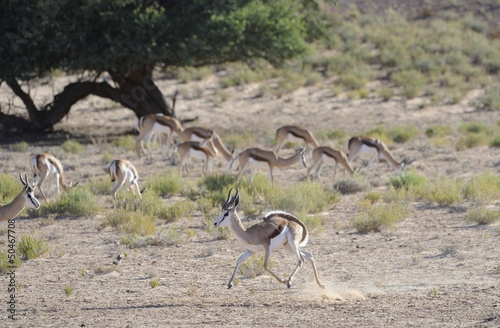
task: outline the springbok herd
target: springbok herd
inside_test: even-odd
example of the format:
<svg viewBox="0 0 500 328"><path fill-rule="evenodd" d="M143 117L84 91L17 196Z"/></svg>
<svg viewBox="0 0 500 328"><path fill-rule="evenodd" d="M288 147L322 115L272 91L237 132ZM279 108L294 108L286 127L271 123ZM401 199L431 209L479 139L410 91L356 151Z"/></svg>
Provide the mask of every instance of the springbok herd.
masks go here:
<svg viewBox="0 0 500 328"><path fill-rule="evenodd" d="M251 184L257 168L267 169L267 178L273 182L273 167L288 167L300 161L307 168L306 151L308 147L312 148L312 164L308 167L307 178L313 170L321 182L320 173L326 161L333 161L335 165L334 180L338 163L352 175L355 171L350 163L361 154L371 156L368 167L377 159L384 157L400 174L404 169L408 160L397 161L384 143L377 139L364 136L354 136L347 141L346 146L348 153L328 146L321 146L310 131L296 126L283 126L276 130L276 147L272 150L257 148L248 148L242 151L236 156L226 147L219 136L215 131L200 127L184 128L176 118L168 116L151 114L141 117L137 123L136 151L139 157L144 154L152 158L151 141L155 138L159 139L161 149L168 155L175 134L184 142L176 146L179 160L179 169L181 174L188 169L186 162L190 157L202 159L204 163L203 174L207 173L211 166L211 160L220 154L227 162L227 169L231 170L235 161L238 162L238 179L244 171L251 170ZM280 282L291 288L293 278L306 259L312 264L317 285L324 288L320 280L312 254L301 249L308 243L309 235L306 226L294 215L281 211L272 211L266 214L262 221L248 228L244 227L236 211L239 201L238 189L233 197L231 188L221 213L214 223L215 227L229 227L246 250L239 258L227 288L233 287L233 281L242 262L256 252L265 252L264 268ZM62 189L67 191L72 185L65 180L62 163L51 154L43 153L35 156L29 161L34 175L34 182L30 185L26 174L19 176L24 187L21 193L9 204L0 207L0 222L14 219L26 207L38 209L40 204L33 194L37 185L44 200L48 198L42 187L44 181L51 175L55 181L57 193ZM141 197L138 181L139 175L132 162L126 159L116 159L109 165L108 170L112 183L112 195L116 203L118 190L124 186L133 193ZM268 266L270 253L277 247L283 247L298 259L297 265L288 279L282 279L270 270ZM305 144L292 156L285 158L279 156L279 151L288 140ZM166 138L166 147L161 145Z"/></svg>

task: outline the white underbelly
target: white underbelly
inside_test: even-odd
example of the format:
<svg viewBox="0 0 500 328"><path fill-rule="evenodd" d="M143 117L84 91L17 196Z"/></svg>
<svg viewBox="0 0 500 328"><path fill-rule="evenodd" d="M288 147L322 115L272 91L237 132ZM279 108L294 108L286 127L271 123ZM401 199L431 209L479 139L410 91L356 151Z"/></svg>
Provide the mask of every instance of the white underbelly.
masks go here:
<svg viewBox="0 0 500 328"><path fill-rule="evenodd" d="M297 137L289 133L286 137L285 140L285 142L296 143L303 143L305 142L304 139Z"/></svg>
<svg viewBox="0 0 500 328"><path fill-rule="evenodd" d="M206 160L206 155L204 151L194 149L190 149L189 154L190 157L194 159Z"/></svg>
<svg viewBox="0 0 500 328"><path fill-rule="evenodd" d="M378 153L377 149L373 147L365 146L367 145L362 145L359 150L358 155L372 157L377 155Z"/></svg>

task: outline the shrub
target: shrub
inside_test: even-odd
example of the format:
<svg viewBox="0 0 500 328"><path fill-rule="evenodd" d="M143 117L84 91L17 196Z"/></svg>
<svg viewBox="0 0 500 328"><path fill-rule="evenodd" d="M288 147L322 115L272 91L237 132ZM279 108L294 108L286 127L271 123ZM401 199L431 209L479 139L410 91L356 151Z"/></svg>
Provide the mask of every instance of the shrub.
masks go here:
<svg viewBox="0 0 500 328"><path fill-rule="evenodd" d="M466 183L463 189L463 195L467 200L472 202L476 204L484 204L500 199L500 175L490 172L486 172L486 173L473 177L470 181Z"/></svg>
<svg viewBox="0 0 500 328"><path fill-rule="evenodd" d="M11 151L18 152L27 152L29 148L29 144L25 141L21 141L10 145L9 148Z"/></svg>
<svg viewBox="0 0 500 328"><path fill-rule="evenodd" d="M65 286L64 289L65 295L68 297L72 295L73 293L73 287L71 286Z"/></svg>
<svg viewBox="0 0 500 328"><path fill-rule="evenodd" d="M153 278L149 281L149 285L151 288L155 288L159 286L159 282L157 278Z"/></svg>
<svg viewBox="0 0 500 328"><path fill-rule="evenodd" d="M472 102L472 105L478 110L485 110L500 111L500 86L497 85L489 89L483 96L476 100Z"/></svg>
<svg viewBox="0 0 500 328"><path fill-rule="evenodd" d="M49 251L49 245L41 239L37 238L31 236L21 235L19 243L17 245L17 250L21 258L25 260L29 260L37 258L43 255Z"/></svg>
<svg viewBox="0 0 500 328"><path fill-rule="evenodd" d="M112 187L112 183L110 179L107 177L102 177L104 178L94 179L86 183L84 187L89 190L92 194L97 195L107 195L111 194Z"/></svg>
<svg viewBox="0 0 500 328"><path fill-rule="evenodd" d="M70 140L68 140L61 144L61 147L65 152L73 154L78 154L84 151L85 149L85 147L76 141Z"/></svg>
<svg viewBox="0 0 500 328"><path fill-rule="evenodd" d="M115 228L120 232L128 234L136 235L145 236L153 234L156 230L155 219L149 215L139 212L130 212L126 210L122 209L117 209L119 210L114 210L107 213L102 224L101 223L101 228L104 228L108 226Z"/></svg>
<svg viewBox="0 0 500 328"><path fill-rule="evenodd" d="M293 213L316 213L321 211L328 206L337 202L340 200L337 194L333 194L326 192L322 186L318 183L309 181L309 182L300 183L288 188L275 187L265 193L265 201L274 209L289 211Z"/></svg>
<svg viewBox="0 0 500 328"><path fill-rule="evenodd" d="M424 195L428 201L436 203L440 205L449 205L458 204L463 201L462 192L463 185L463 181L457 179L453 179L448 177L444 177L435 182L430 184L428 192Z"/></svg>
<svg viewBox="0 0 500 328"><path fill-rule="evenodd" d="M425 131L425 134L429 137L442 137L453 134L453 128L447 125L436 125L428 127Z"/></svg>
<svg viewBox="0 0 500 328"><path fill-rule="evenodd" d="M22 266L22 262L20 258L16 256L15 258L11 259L9 259L8 254L7 252L0 251L0 272L1 274L9 272L9 271L14 269L15 270L21 267Z"/></svg>
<svg viewBox="0 0 500 328"><path fill-rule="evenodd" d="M123 149L127 151L131 151L135 152L136 150L136 139L131 135L127 135L125 136L121 136L112 142L112 146Z"/></svg>
<svg viewBox="0 0 500 328"><path fill-rule="evenodd" d="M169 196L176 194L180 192L182 188L182 183L180 175L177 171L172 170L168 170L166 174L157 175L147 181L145 185L147 189L155 194L162 197Z"/></svg>
<svg viewBox="0 0 500 328"><path fill-rule="evenodd" d="M19 181L18 176L17 179L10 175L6 174L0 174L0 203L7 204L11 202L22 190L22 185Z"/></svg>
<svg viewBox="0 0 500 328"><path fill-rule="evenodd" d="M378 93L378 96L381 97L384 102L386 102L390 100L393 97L394 93L393 89L389 87L385 86L381 88L380 88L377 93Z"/></svg>
<svg viewBox="0 0 500 328"><path fill-rule="evenodd" d="M500 136L496 136L492 141L490 145L491 147L500 148Z"/></svg>
<svg viewBox="0 0 500 328"><path fill-rule="evenodd" d="M239 271L243 277L250 278L254 278L261 275L265 274L267 272L264 268L264 256L259 257L253 256L251 258L241 264ZM274 262L270 259L267 267L271 269L274 265Z"/></svg>
<svg viewBox="0 0 500 328"><path fill-rule="evenodd" d="M467 212L465 217L468 221L486 225L489 224L493 223L499 220L500 220L500 212L493 210L488 209L484 207L474 207L476 208L469 209Z"/></svg>
<svg viewBox="0 0 500 328"><path fill-rule="evenodd" d="M412 212L408 205L395 203L393 204L376 205L369 207L361 213L359 216L352 220L353 227L360 233L379 232L383 229L388 229L393 227L395 223L407 217Z"/></svg>
<svg viewBox="0 0 500 328"><path fill-rule="evenodd" d="M349 178L343 179L341 179L334 183L333 187L337 190L342 194L350 194L359 192L364 191L370 188L370 184L364 178L356 176L354 176Z"/></svg>
<svg viewBox="0 0 500 328"><path fill-rule="evenodd" d="M420 72L413 70L408 71L404 71L396 73L392 76L392 80L399 86L400 86L402 90L401 92L403 96L409 99L413 99L421 94L426 82L424 76Z"/></svg>
<svg viewBox="0 0 500 328"><path fill-rule="evenodd" d="M164 219L168 222L172 222L182 217L188 216L193 212L196 207L195 203L189 200L181 200L172 205L166 207L164 212L160 219Z"/></svg>
<svg viewBox="0 0 500 328"><path fill-rule="evenodd" d="M425 177L421 175L414 169L410 169L405 171L404 173L398 176L392 176L390 179L390 183L395 189L403 188L407 190L411 188L415 188L423 185L428 182Z"/></svg>
<svg viewBox="0 0 500 328"><path fill-rule="evenodd" d="M51 201L48 202L39 210L41 215L47 215L51 214L75 216L91 216L97 214L99 210L99 206L97 200L89 189L78 186L70 189L61 195L59 200Z"/></svg>
<svg viewBox="0 0 500 328"><path fill-rule="evenodd" d="M413 126L409 127L405 127L399 126L401 127L396 127L389 130L388 133L389 136L394 142L399 143L404 143L414 137L417 133L416 129Z"/></svg>

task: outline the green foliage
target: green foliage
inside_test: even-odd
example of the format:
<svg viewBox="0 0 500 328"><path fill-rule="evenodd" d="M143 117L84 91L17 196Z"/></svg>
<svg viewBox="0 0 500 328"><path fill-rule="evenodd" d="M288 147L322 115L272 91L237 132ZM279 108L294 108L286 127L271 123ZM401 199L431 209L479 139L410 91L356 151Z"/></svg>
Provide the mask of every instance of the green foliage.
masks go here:
<svg viewBox="0 0 500 328"><path fill-rule="evenodd" d="M434 125L427 128L426 127L425 134L429 137L442 137L450 135L454 134L453 133L453 128L448 125Z"/></svg>
<svg viewBox="0 0 500 328"><path fill-rule="evenodd" d="M486 92L482 97L473 102L473 106L478 110L485 110L500 111L500 85L495 85L497 86L492 87L488 90Z"/></svg>
<svg viewBox="0 0 500 328"><path fill-rule="evenodd" d="M4 173L0 175L0 203L5 204L9 203L20 193L22 189L22 185L19 180L10 175Z"/></svg>
<svg viewBox="0 0 500 328"><path fill-rule="evenodd" d="M426 192L425 197L428 201L442 205L455 205L460 204L463 200L462 190L464 185L463 181L459 179L453 179L449 177L443 177L436 181L429 184L429 188L427 194Z"/></svg>
<svg viewBox="0 0 500 328"><path fill-rule="evenodd" d="M387 102L388 101L393 97L394 93L393 89L389 87L386 86L379 88L377 92L379 97L381 97L383 101Z"/></svg>
<svg viewBox="0 0 500 328"><path fill-rule="evenodd" d="M360 213L359 216L352 220L353 227L360 233L379 232L385 229L389 229L393 227L395 223L406 218L411 213L411 209L406 204L398 203L392 203L394 204L389 204L370 206Z"/></svg>
<svg viewBox="0 0 500 328"><path fill-rule="evenodd" d="M17 152L27 152L29 148L29 144L27 142L23 141L22 141L20 142L19 142L9 145L9 149L12 151Z"/></svg>
<svg viewBox="0 0 500 328"><path fill-rule="evenodd" d="M135 152L136 150L136 140L134 136L130 135L125 135L127 136L121 136L116 139L111 144L115 147L123 149L127 151L131 151Z"/></svg>
<svg viewBox="0 0 500 328"><path fill-rule="evenodd" d="M16 256L12 261L8 258L8 253L6 252L0 251L0 274L6 273L13 269L15 270L21 267L22 266L22 262L20 258Z"/></svg>
<svg viewBox="0 0 500 328"><path fill-rule="evenodd" d="M316 215L300 214L298 214L299 219L304 223L307 228L309 232L316 233L322 233L324 232L326 227L327 219Z"/></svg>
<svg viewBox="0 0 500 328"><path fill-rule="evenodd" d="M85 149L85 147L76 141L72 140L67 140L60 145L61 149L68 153L74 154L78 154L84 151Z"/></svg>
<svg viewBox="0 0 500 328"><path fill-rule="evenodd" d="M73 287L68 285L64 287L64 292L67 297L71 296L73 293Z"/></svg>
<svg viewBox="0 0 500 328"><path fill-rule="evenodd" d="M97 214L100 208L96 198L88 188L78 186L69 189L67 192L61 194L59 200L50 200L45 205L40 208L39 213L44 216L51 214L66 216L86 216L88 217Z"/></svg>
<svg viewBox="0 0 500 328"><path fill-rule="evenodd" d="M111 194L112 187L112 183L108 176L105 176L107 177L97 179L93 179L87 182L84 186L87 189L94 195L107 195Z"/></svg>
<svg viewBox="0 0 500 328"><path fill-rule="evenodd" d="M500 175L491 172L487 172L480 175L472 177L470 181L466 183L463 189L463 194L464 198L476 204L485 204L500 199Z"/></svg>
<svg viewBox="0 0 500 328"><path fill-rule="evenodd" d="M127 234L143 236L151 235L156 231L155 218L149 215L139 212L134 212L128 211L124 209L117 209L107 213L101 226L103 228L110 226L116 229L120 232Z"/></svg>
<svg viewBox="0 0 500 328"><path fill-rule="evenodd" d="M166 207L162 218L164 218L167 222L171 222L175 221L180 218L188 216L194 211L196 207L195 203L189 200L181 200L172 205Z"/></svg>
<svg viewBox="0 0 500 328"><path fill-rule="evenodd" d="M411 169L404 172L404 173L398 176L392 176L390 179L390 183L395 189L402 188L408 190L412 188L417 188L427 183L427 179L423 176L418 173L415 169Z"/></svg>
<svg viewBox="0 0 500 328"><path fill-rule="evenodd" d="M151 288L155 288L159 286L159 282L157 278L153 278L149 281L149 285Z"/></svg>
<svg viewBox="0 0 500 328"><path fill-rule="evenodd" d="M265 274L266 270L264 268L264 256L259 257L253 256L251 258L241 264L239 271L242 276L246 278L254 278L261 275ZM274 262L271 260L269 260L268 266L271 270L274 265Z"/></svg>
<svg viewBox="0 0 500 328"><path fill-rule="evenodd" d="M178 193L182 190L182 184L181 177L177 170L169 169L166 174L156 175L147 181L146 181L145 185L148 191L150 191L156 195L163 197L170 196L174 195Z"/></svg>
<svg viewBox="0 0 500 328"><path fill-rule="evenodd" d="M37 258L43 255L48 252L50 248L49 245L40 238L33 237L31 236L21 235L20 240L17 245L17 251L21 258L25 260L29 260Z"/></svg>
<svg viewBox="0 0 500 328"><path fill-rule="evenodd" d="M350 194L359 192L364 191L370 188L370 184L364 177L360 176L353 176L348 178L340 179L334 183L334 188L342 194Z"/></svg>
<svg viewBox="0 0 500 328"><path fill-rule="evenodd" d="M288 188L276 187L273 188L264 193L266 203L268 203L273 209L277 209L287 211L294 213L316 213L322 211L328 206L340 201L338 194L332 194L324 190L324 189L319 183L307 181L309 182L300 183Z"/></svg>
<svg viewBox="0 0 500 328"><path fill-rule="evenodd" d="M466 220L480 224L491 224L500 220L500 212L483 207L474 207L476 208L469 209L466 214Z"/></svg>
<svg viewBox="0 0 500 328"><path fill-rule="evenodd" d="M491 147L500 148L500 136L495 136L490 145Z"/></svg>
<svg viewBox="0 0 500 328"><path fill-rule="evenodd" d="M398 126L389 130L388 133L389 136L394 142L399 143L404 143L416 136L417 132L416 128L412 126Z"/></svg>

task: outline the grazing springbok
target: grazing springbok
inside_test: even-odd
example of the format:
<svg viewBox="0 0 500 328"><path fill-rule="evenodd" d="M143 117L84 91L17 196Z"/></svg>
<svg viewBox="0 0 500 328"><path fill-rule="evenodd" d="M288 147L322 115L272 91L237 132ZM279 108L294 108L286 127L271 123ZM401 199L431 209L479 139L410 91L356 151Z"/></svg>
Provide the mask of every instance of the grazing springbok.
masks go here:
<svg viewBox="0 0 500 328"><path fill-rule="evenodd" d="M307 229L303 222L293 215L282 211L271 211L264 216L263 221L251 226L247 228L244 227L236 211L239 201L239 190L237 190L235 196L231 197L232 187L229 191L228 197L222 207L222 212L213 224L217 227L228 227L235 233L236 237L245 248L245 252L239 257L235 268L228 284L228 288L233 287L233 282L240 266L248 257L255 253L264 251L265 255L264 262L264 269L280 282L286 284L290 289L294 277L301 267L305 258L311 263L313 268L317 285L322 288L326 288L320 281L314 259L311 253L301 250L301 247L305 247L309 238L309 234ZM271 252L276 248L282 247L297 258L297 265L291 274L287 279L283 279L278 276L269 269L269 260Z"/></svg>
<svg viewBox="0 0 500 328"><path fill-rule="evenodd" d="M60 186L65 192L71 187L76 186L78 183L74 185L71 183L67 183L64 176L63 167L61 163L57 158L50 154L42 153L35 156L31 158L31 167L34 174L34 183L37 184L40 191L45 201L47 201L47 197L42 188L43 182L52 174L56 182L56 189L58 194L60 194ZM50 191L51 187L50 179L49 184L48 190Z"/></svg>
<svg viewBox="0 0 500 328"><path fill-rule="evenodd" d="M19 175L20 180L24 187L22 191L17 195L11 203L4 205L0 205L0 222L10 220L16 218L26 206L35 209L40 209L40 204L34 195L34 191L36 184L34 183L30 186L27 175L24 172L24 175Z"/></svg>
<svg viewBox="0 0 500 328"><path fill-rule="evenodd" d="M253 186L253 179L256 172L255 168L261 167L267 168L268 172L267 179L273 183L273 168L275 167L282 168L291 166L302 160L303 167L307 167L305 156L306 149L303 146L298 152L290 157L286 158L279 157L275 152L268 150L264 150L260 148L248 148L241 152L237 157L239 164L239 170L238 179L246 169L250 169L251 173L250 180Z"/></svg>
<svg viewBox="0 0 500 328"><path fill-rule="evenodd" d="M275 152L278 153L286 141L290 141L295 142L293 141L303 142L305 147L310 146L314 149L314 148L318 148L319 144L313 135L311 131L302 128L297 126L283 126L278 128L276 132L276 145L274 149Z"/></svg>
<svg viewBox="0 0 500 328"><path fill-rule="evenodd" d="M349 139L346 144L348 151L348 158L351 163L357 156L361 154L365 154L372 157L371 158L368 165L369 168L371 166L374 160L379 159L383 157L396 169L397 174L402 174L406 166L410 163L408 159L404 159L400 162L397 161L391 153L385 144L378 139L370 137L364 136L356 136Z"/></svg>
<svg viewBox="0 0 500 328"><path fill-rule="evenodd" d="M172 133L180 134L184 130L181 123L175 118L167 115L155 114L149 114L139 118L136 128L140 134L136 138L136 151L140 159L141 156L141 150L151 158L152 156L152 152L150 144L152 139L155 134L159 136L160 144L160 148L163 148L162 141L163 135L167 135L167 144L165 150L166 155L168 155L169 149L172 142ZM147 152L144 146L144 141L146 141L147 147Z"/></svg>
<svg viewBox="0 0 500 328"><path fill-rule="evenodd" d="M351 175L354 174L354 170L350 164L347 155L343 152L334 148L327 146L322 146L314 149L312 155L312 165L308 168L307 177L308 177L313 169L315 169L317 179L321 182L320 174L322 169L325 164L325 161L333 160L335 163L334 173L333 180L335 181L337 167L337 163L343 166Z"/></svg>
<svg viewBox="0 0 500 328"><path fill-rule="evenodd" d="M227 162L227 170L234 159L233 154L234 150L230 152L221 140L219 135L215 131L201 127L190 127L185 129L179 134L180 138L184 141L196 141L201 142L206 139L212 137L213 143L219 154L221 154Z"/></svg>
<svg viewBox="0 0 500 328"><path fill-rule="evenodd" d="M120 188L125 185L127 189L131 191L135 196L136 190L140 199L142 193L139 189L138 180L139 176L137 171L133 164L129 160L123 159L119 159L113 161L108 168L108 172L110 176L112 183L112 195L116 204L117 198L117 193Z"/></svg>
<svg viewBox="0 0 500 328"><path fill-rule="evenodd" d="M189 170L187 165L187 159L191 157L196 158L202 159L204 161L204 165L203 174L206 174L211 166L211 159L217 157L218 151L214 143L212 134L210 136L201 142L193 141L187 141L180 144L177 149L180 163L179 164L179 169L181 177L184 168L189 175Z"/></svg>

